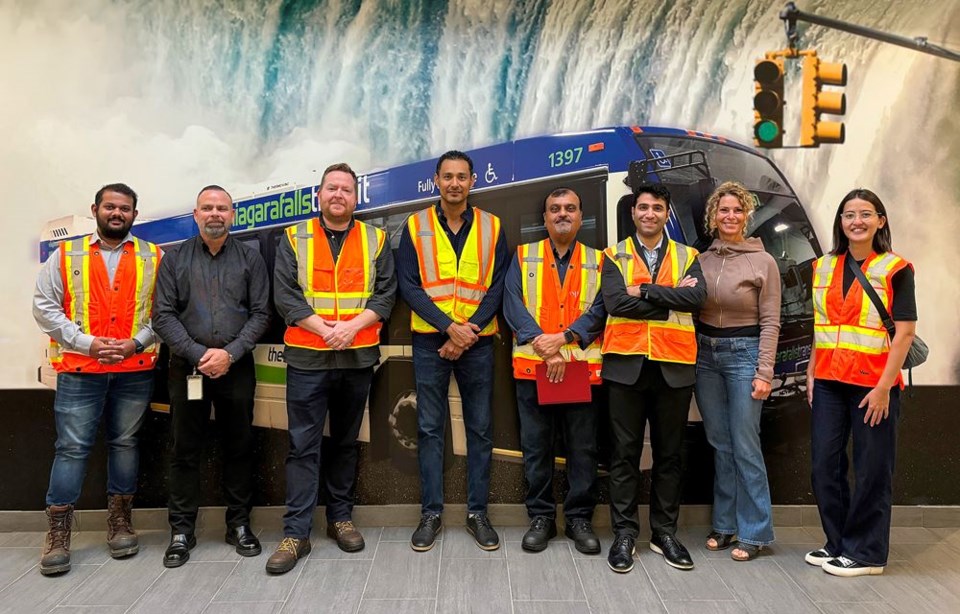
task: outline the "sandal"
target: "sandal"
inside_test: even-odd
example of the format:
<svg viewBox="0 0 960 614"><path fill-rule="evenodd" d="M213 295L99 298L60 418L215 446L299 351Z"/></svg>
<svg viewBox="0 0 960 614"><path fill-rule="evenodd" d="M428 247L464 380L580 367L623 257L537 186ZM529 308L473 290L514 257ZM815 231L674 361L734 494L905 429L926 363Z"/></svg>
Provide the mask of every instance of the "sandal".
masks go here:
<svg viewBox="0 0 960 614"><path fill-rule="evenodd" d="M723 534L713 531L707 535L707 542L705 546L709 551L719 551L729 548L735 536L731 534ZM709 542L711 539L717 544L712 548Z"/></svg>
<svg viewBox="0 0 960 614"><path fill-rule="evenodd" d="M734 549L731 553L731 558L735 561L743 562L752 560L758 557L764 546L762 546L740 542L737 543ZM737 550L746 554L745 557L736 555Z"/></svg>

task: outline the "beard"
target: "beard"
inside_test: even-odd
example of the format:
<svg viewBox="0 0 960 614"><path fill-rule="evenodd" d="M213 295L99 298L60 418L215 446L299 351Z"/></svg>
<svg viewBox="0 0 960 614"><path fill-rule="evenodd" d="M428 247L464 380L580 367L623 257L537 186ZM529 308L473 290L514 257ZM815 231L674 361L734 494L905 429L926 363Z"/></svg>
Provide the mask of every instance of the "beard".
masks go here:
<svg viewBox="0 0 960 614"><path fill-rule="evenodd" d="M203 233L206 237L213 239L218 239L224 236L227 232L226 224L220 223L211 223L204 226Z"/></svg>
<svg viewBox="0 0 960 614"><path fill-rule="evenodd" d="M103 238L114 240L121 240L125 238L129 232L132 224L124 224L119 228L110 227L109 222L105 223L101 223L98 219L98 234Z"/></svg>

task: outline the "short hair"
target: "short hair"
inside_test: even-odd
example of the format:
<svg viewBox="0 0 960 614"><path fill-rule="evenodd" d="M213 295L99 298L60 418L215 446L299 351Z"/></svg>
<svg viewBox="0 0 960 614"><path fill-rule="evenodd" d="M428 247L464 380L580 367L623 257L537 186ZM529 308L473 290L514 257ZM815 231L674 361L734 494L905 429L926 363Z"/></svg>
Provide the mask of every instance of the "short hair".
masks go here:
<svg viewBox="0 0 960 614"><path fill-rule="evenodd" d="M227 195L232 204L233 200L232 197L228 191L222 187L216 184L211 184L204 187L198 192L197 197L197 201L204 192L210 191L214 191L221 192Z"/></svg>
<svg viewBox="0 0 960 614"><path fill-rule="evenodd" d="M746 219L748 223L756 209L756 202L752 193L741 183L734 181L728 181L719 185L709 197L706 204L704 222L707 229L710 234L716 237L718 233L715 219L721 198L725 196L732 196L736 198L743 208Z"/></svg>
<svg viewBox="0 0 960 614"><path fill-rule="evenodd" d="M543 213L546 213L547 201L551 198L559 197L568 194L572 194L578 198L579 208L582 212L582 200L576 191L567 187L558 187L545 196L543 200Z"/></svg>
<svg viewBox="0 0 960 614"><path fill-rule="evenodd" d="M439 175L440 169L444 161L451 160L462 160L467 162L469 168L469 172L472 174L474 170L474 165L472 159L464 152L457 150L450 150L441 155L436 165L436 175Z"/></svg>
<svg viewBox="0 0 960 614"><path fill-rule="evenodd" d="M321 186L324 182L327 175L332 172L343 172L351 175L355 184L357 181L357 175L353 169L346 163L341 162L330 165L324 171L321 178Z"/></svg>
<svg viewBox="0 0 960 614"><path fill-rule="evenodd" d="M833 248L830 253L837 255L845 254L849 248L849 240L843 231L841 220L845 204L851 200L860 199L873 204L878 215L886 219L885 225L877 230L872 242L873 252L880 253L892 251L892 236L889 219L884 205L875 193L867 189L858 188L851 191L844 196L839 205L836 214L833 229Z"/></svg>
<svg viewBox="0 0 960 614"><path fill-rule="evenodd" d="M633 206L636 207L636 200L644 193L649 194L660 200L663 200L669 209L671 202L671 195L669 190L661 184L643 183L637 186L633 191L634 202Z"/></svg>
<svg viewBox="0 0 960 614"><path fill-rule="evenodd" d="M126 184L122 183L112 183L103 186L95 193L95 205L98 206L101 204L104 192L110 191L122 194L131 198L133 204L133 208L136 209L138 201L138 197L135 191Z"/></svg>

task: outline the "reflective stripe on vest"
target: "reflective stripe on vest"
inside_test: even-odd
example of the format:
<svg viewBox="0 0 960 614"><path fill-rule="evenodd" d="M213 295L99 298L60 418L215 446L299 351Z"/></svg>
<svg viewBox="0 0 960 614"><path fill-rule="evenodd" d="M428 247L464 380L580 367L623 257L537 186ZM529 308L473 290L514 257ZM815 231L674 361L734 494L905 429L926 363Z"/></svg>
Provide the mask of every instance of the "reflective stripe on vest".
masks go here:
<svg viewBox="0 0 960 614"><path fill-rule="evenodd" d="M858 280L854 279L845 297L843 293L843 279L847 255L827 255L818 259L814 265L813 288L814 317L815 377L870 387L875 386L883 373L889 351L889 340L880 315L873 303L863 290ZM910 264L895 254L888 252L869 256L862 266L865 277L877 293L888 313L893 300L891 281L894 274ZM898 377L898 384L902 385L902 378Z"/></svg>
<svg viewBox="0 0 960 614"><path fill-rule="evenodd" d="M602 255L601 251L575 243L562 287L559 282L559 274L554 272L556 264L549 238L540 242L519 246L518 251L524 305L544 333L549 334L563 332L585 311L590 308L599 290ZM561 347L560 352L566 362L574 360L589 362L591 383L599 383L601 362L600 341L598 338L583 351L576 343L566 344ZM544 361L534 351L532 344L518 345L514 334L513 362L514 376L518 379L535 379L536 364Z"/></svg>
<svg viewBox="0 0 960 614"><path fill-rule="evenodd" d="M385 244L386 233L377 227L357 221L344 238L339 255L335 262L325 231L317 217L286 228L286 235L294 252L297 263L297 281L303 291L305 300L313 309L315 314L328 321L348 321L363 312L367 302L373 294L376 276L376 261ZM287 345L323 351L331 349L320 336L296 326L288 326L283 339ZM358 332L348 349L374 346L379 343L382 321L378 320Z"/></svg>
<svg viewBox="0 0 960 614"><path fill-rule="evenodd" d="M645 355L654 360L687 364L695 364L697 347L692 315L686 312L679 312L671 310L666 321L645 320L608 316L604 334L602 354ZM640 256L636 251L631 237L604 251L604 257L611 259L620 271L627 286L651 283L652 279L646 265L640 262ZM663 262L659 270L656 284L674 288L695 260L698 252L690 247L667 239L667 247Z"/></svg>
<svg viewBox="0 0 960 614"><path fill-rule="evenodd" d="M130 339L142 328L150 323L157 268L162 254L156 245L134 237L124 244L112 285L98 243L94 244L90 235L77 240L65 241L60 248L60 272L64 290L63 306L65 315L79 327L84 334L121 339ZM94 373L139 371L152 369L156 361L157 347L153 344L142 352L113 365L101 365L97 359L75 351L67 350L51 339L50 354L52 366L59 372L77 372Z"/></svg>
<svg viewBox="0 0 960 614"><path fill-rule="evenodd" d="M408 230L418 257L422 287L433 303L454 322L465 323L473 316L492 282L496 243L500 230L500 220L495 216L479 209L473 208L474 217L459 259L437 216L434 206L411 215L408 219ZM411 315L411 330L420 333L434 333L438 331L412 310ZM478 335L494 335L498 330L497 319L493 318Z"/></svg>

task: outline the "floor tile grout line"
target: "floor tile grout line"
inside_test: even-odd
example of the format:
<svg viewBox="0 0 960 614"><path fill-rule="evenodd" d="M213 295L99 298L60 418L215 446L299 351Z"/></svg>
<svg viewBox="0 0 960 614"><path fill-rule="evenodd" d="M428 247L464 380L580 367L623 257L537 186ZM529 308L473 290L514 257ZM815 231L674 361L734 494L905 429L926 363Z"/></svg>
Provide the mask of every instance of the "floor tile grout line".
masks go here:
<svg viewBox="0 0 960 614"><path fill-rule="evenodd" d="M669 612L667 608L662 595L655 582L654 582L646 565L639 554L637 554L636 558L654 591L659 601L663 612Z"/></svg>
<svg viewBox="0 0 960 614"><path fill-rule="evenodd" d="M444 543L440 543L440 549L438 557L436 583L437 585L434 600L434 614L439 614L439 596L441 579ZM442 523L440 527L444 527Z"/></svg>
<svg viewBox="0 0 960 614"><path fill-rule="evenodd" d="M508 546L505 540L501 546L504 550L504 561L506 569L508 582L508 595L510 600L511 614L515 614L516 610L515 606L515 602L512 591L512 578L510 570L510 558L506 549Z"/></svg>
<svg viewBox="0 0 960 614"><path fill-rule="evenodd" d="M207 604L201 612L205 612L212 604L221 591L223 587L229 579L231 575L237 572L241 565L242 559L235 562L234 568L233 568L230 573L226 574L215 592L211 598L209 599Z"/></svg>
<svg viewBox="0 0 960 614"><path fill-rule="evenodd" d="M812 604L816 605L817 603L813 598L800 584L792 575L788 573L786 569L782 566L778 560L774 560L774 562L777 567L789 581L793 583L801 592Z"/></svg>
<svg viewBox="0 0 960 614"><path fill-rule="evenodd" d="M132 609L155 584L167 573L168 569L164 568L156 577L127 608L125 611L125 614L131 611Z"/></svg>
<svg viewBox="0 0 960 614"><path fill-rule="evenodd" d="M568 548L569 553L574 565L574 569L577 575L581 588L582 595L584 596L584 600L587 604L589 609L589 603L587 600L586 590L585 589L579 567L577 564L577 557L573 555L574 549L570 546L569 542L564 543Z"/></svg>
<svg viewBox="0 0 960 614"><path fill-rule="evenodd" d="M372 570L376 562L376 557L379 551L380 541L380 537L382 537L383 529L381 526L377 542L374 548L373 556L370 560L370 564L368 570L360 596L355 613L358 613L362 607L366 590L370 577L372 574Z"/></svg>
<svg viewBox="0 0 960 614"><path fill-rule="evenodd" d="M743 607L746 608L746 604L744 604L737 593L730 587L717 570L713 563L713 559L706 558L707 563L714 574L730 595L732 595L735 601Z"/></svg>

